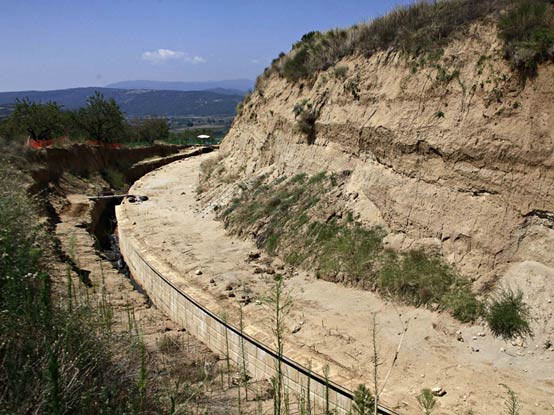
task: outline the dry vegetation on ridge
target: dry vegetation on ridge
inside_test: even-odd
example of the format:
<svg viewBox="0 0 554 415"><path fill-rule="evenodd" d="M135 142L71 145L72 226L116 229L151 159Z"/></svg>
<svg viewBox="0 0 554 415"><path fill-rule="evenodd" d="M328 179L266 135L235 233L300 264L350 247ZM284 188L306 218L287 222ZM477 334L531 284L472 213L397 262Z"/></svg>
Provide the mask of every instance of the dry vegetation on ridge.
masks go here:
<svg viewBox="0 0 554 415"><path fill-rule="evenodd" d="M344 57L358 54L368 57L379 51L391 49L402 52L422 64L432 64L442 56L444 49L454 38L463 36L469 25L479 20L494 17L498 19L499 36L505 43L505 56L524 79L535 74L538 64L554 57L554 6L550 0L449 0L445 1L427 1L417 2L405 7L400 7L383 16L364 24L356 25L346 29L335 29L325 32L311 32L304 35L301 40L294 44L291 51L287 54L282 53L266 70L261 79L275 72L293 82L311 77L316 73L334 65ZM335 73L339 76L344 69L337 68Z"/></svg>

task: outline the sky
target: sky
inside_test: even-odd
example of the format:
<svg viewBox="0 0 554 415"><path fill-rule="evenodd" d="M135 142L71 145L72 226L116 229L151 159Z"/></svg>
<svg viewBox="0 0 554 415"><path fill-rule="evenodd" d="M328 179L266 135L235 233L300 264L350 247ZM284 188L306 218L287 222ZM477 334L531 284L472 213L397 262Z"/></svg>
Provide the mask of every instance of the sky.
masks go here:
<svg viewBox="0 0 554 415"><path fill-rule="evenodd" d="M255 79L279 52L287 52L303 34L313 30L323 31L336 27L347 27L384 14L396 6L412 2L408 0L204 0L197 1L185 0L0 0L0 91L43 90L90 86L104 86L113 82L128 80L199 81L246 78Z"/></svg>

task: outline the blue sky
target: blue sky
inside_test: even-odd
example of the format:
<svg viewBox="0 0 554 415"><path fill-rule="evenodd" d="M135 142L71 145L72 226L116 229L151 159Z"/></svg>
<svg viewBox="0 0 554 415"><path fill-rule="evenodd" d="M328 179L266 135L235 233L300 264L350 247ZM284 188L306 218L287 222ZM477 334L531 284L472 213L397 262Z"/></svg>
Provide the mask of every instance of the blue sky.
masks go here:
<svg viewBox="0 0 554 415"><path fill-rule="evenodd" d="M349 26L385 13L397 5L406 4L411 0L358 1L354 0L280 0L274 1L257 0L197 0L0 0L0 91L10 91L34 89L42 90L86 86L103 86L111 82L140 79L178 81L198 81L243 78L254 79L282 51L286 52L307 31Z"/></svg>

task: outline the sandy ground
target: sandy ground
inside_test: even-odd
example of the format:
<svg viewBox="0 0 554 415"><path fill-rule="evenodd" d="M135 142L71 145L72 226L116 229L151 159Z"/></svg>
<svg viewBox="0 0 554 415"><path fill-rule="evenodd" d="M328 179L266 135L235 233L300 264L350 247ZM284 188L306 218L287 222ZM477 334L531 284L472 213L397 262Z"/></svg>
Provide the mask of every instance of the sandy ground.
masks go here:
<svg viewBox="0 0 554 415"><path fill-rule="evenodd" d="M380 368L380 379L384 378L401 336L403 324L409 326L398 360L382 396L382 402L404 414L420 413L415 397L422 388L441 386L448 393L439 399L436 413L443 414L499 414L504 412L505 389L499 384L506 384L517 393L527 414L554 413L554 352L527 338L525 344L517 345L494 338L483 325L461 325L445 313L394 305L371 293L318 280L310 273L285 268L288 278L287 285L294 300L294 308L288 320L289 332L286 339L285 354L303 364L311 363L313 369L321 374L324 364L330 364L330 379L352 390L361 382L369 384L372 377L370 324L372 312L377 312L379 350L384 363ZM172 163L145 176L133 185L130 193L149 196L146 202L132 204L126 201L122 208L133 221L135 235L162 267L162 271L178 285L214 312L228 315L232 323L237 321L240 298L246 293L252 301L243 307L246 323L246 332L269 345L273 344L267 306L258 300L269 288L272 276L260 270L281 269L280 261L263 256L255 261L248 261L248 253L257 251L252 242L234 239L226 234L222 224L214 219L214 214L202 211L197 201L196 192L200 162L214 155L204 155L195 158ZM458 340L460 330L463 341Z"/></svg>

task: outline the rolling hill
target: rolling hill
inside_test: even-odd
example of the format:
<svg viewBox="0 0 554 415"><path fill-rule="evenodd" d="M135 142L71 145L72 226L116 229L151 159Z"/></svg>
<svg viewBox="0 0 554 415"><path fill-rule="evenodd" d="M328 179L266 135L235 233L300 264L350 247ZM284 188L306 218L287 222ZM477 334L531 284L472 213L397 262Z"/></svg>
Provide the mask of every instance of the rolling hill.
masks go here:
<svg viewBox="0 0 554 415"><path fill-rule="evenodd" d="M237 79L235 80L209 81L187 82L173 81L158 81L144 80L122 81L106 85L106 88L129 89L141 89L164 90L189 91L210 90L216 90L221 89L235 91L242 95L254 87L254 81L246 79Z"/></svg>
<svg viewBox="0 0 554 415"><path fill-rule="evenodd" d="M242 99L242 95L209 91L185 91L138 89L121 89L88 87L46 91L30 91L4 92L0 93L0 106L5 106L13 103L18 99L28 98L33 101L40 102L55 101L66 109L73 110L85 105L87 98L97 91L101 93L107 98L112 98L117 102L128 117L139 117L151 115L166 116L225 116L234 115L236 106Z"/></svg>

